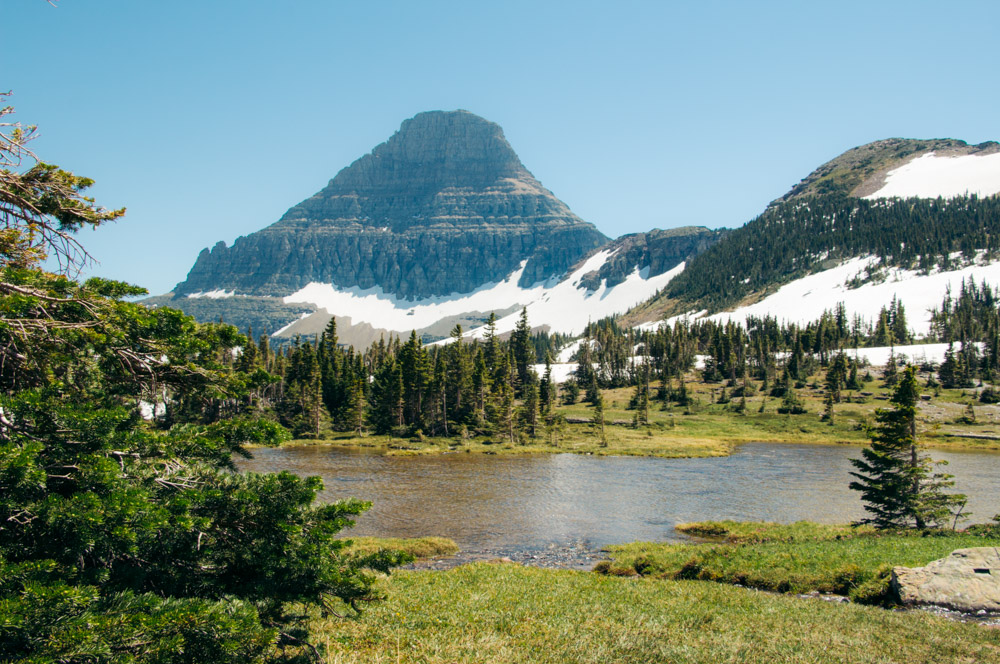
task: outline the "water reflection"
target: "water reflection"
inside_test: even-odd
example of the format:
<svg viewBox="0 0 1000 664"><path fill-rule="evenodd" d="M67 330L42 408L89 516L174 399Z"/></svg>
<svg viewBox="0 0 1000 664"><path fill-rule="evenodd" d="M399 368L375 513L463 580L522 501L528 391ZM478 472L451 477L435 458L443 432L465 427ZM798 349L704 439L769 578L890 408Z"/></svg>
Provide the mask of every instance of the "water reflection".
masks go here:
<svg viewBox="0 0 1000 664"><path fill-rule="evenodd" d="M464 551L533 551L582 542L591 548L637 540L666 540L678 538L673 525L688 521L723 519L844 523L864 515L857 493L849 490L850 458L859 456L858 448L845 446L749 444L730 457L705 459L668 459L621 457L591 457L568 454L501 458L469 454L416 457L385 457L361 451L322 446L255 450L256 459L239 464L241 469L265 472L287 470L303 475L321 475L326 487L320 498L325 501L355 497L373 502L373 509L361 516L351 534L408 537L439 535L453 538ZM1000 473L1000 454L933 452L932 457L949 461L946 471L956 476L956 489L970 496L968 508L982 522L1000 511L1000 499L995 491Z"/></svg>

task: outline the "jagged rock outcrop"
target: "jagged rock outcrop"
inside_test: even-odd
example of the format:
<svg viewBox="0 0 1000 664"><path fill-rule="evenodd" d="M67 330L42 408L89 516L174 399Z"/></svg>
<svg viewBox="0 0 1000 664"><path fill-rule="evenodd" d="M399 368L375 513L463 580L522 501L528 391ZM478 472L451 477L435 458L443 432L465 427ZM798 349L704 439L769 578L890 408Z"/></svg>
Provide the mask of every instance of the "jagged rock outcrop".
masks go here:
<svg viewBox="0 0 1000 664"><path fill-rule="evenodd" d="M626 235L601 248L614 253L599 269L584 275L579 285L595 291L605 279L608 288L622 283L635 268L647 271L645 277L657 276L666 272L710 247L726 233L726 229L713 230L703 227L688 226L668 230L654 229L648 232Z"/></svg>
<svg viewBox="0 0 1000 664"><path fill-rule="evenodd" d="M484 284L502 280L526 262L519 284L528 285L562 273L583 255L608 241L595 227L577 217L526 170L497 125L466 111L422 113L404 123L394 136L340 172L321 192L293 207L275 224L239 239L229 248L223 243L202 251L186 280L175 288L176 297L221 289L247 295L285 296L312 282L331 283L340 288L379 288L402 298L419 298L469 292Z"/></svg>

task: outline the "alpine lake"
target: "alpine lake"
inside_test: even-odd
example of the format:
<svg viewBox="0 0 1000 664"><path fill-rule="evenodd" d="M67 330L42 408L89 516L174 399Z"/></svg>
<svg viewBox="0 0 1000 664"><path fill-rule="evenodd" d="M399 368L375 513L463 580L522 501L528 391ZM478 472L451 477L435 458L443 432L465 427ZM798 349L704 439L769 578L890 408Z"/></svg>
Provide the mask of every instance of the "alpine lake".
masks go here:
<svg viewBox="0 0 1000 664"><path fill-rule="evenodd" d="M555 454L501 457L460 453L426 456L386 456L364 450L323 445L254 449L254 459L239 462L239 470L258 472L290 471L299 475L319 475L326 486L318 498L324 502L353 497L373 503L346 536L410 537L441 536L455 540L462 552L451 559L423 564L442 567L483 559L506 558L538 566L588 569L602 557L602 547L634 541L682 541L690 539L674 531L675 524L711 520L848 523L865 515L858 493L849 489L852 458L860 457L860 447L841 445L751 443L740 446L731 456L706 458L602 457L574 454ZM940 469L954 476L954 490L968 496L965 513L971 514L971 522L986 522L1000 511L1000 453L930 450L931 458L949 462Z"/></svg>

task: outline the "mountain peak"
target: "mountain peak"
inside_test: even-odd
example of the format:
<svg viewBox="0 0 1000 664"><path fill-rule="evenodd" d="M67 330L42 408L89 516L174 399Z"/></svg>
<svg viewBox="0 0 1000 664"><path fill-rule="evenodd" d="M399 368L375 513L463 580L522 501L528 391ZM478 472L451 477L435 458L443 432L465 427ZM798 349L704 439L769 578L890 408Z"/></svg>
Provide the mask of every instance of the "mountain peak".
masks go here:
<svg viewBox="0 0 1000 664"><path fill-rule="evenodd" d="M397 231L416 226L424 226L445 221L451 225L481 224L483 218L477 214L470 218L467 213L478 206L463 195L488 193L512 196L514 201L522 203L528 198L534 200L529 206L543 216L557 216L579 221L567 207L540 184L524 166L506 139L500 126L467 110L423 112L405 121L391 137L338 173L323 190L288 211L280 222L296 224L306 220L322 219L329 223L348 223ZM489 221L496 224L522 217L521 211L509 216L502 211Z"/></svg>
<svg viewBox="0 0 1000 664"><path fill-rule="evenodd" d="M393 136L340 172L324 191L329 194L356 193L374 193L390 189L402 189L406 191L451 188L476 188L494 185L505 178L534 181L506 139L500 126L467 111L425 111L405 121Z"/></svg>
<svg viewBox="0 0 1000 664"><path fill-rule="evenodd" d="M339 172L323 190L288 210L277 223L236 241L232 248L218 247L201 255L186 280L174 290L179 295L222 290L245 294L286 296L312 282L331 284L339 288L381 288L384 292L410 299L469 292L487 283L498 283L520 269L522 287L562 273L586 253L608 241L598 230L578 217L531 175L521 162L498 125L468 111L426 111L406 120L390 138Z"/></svg>

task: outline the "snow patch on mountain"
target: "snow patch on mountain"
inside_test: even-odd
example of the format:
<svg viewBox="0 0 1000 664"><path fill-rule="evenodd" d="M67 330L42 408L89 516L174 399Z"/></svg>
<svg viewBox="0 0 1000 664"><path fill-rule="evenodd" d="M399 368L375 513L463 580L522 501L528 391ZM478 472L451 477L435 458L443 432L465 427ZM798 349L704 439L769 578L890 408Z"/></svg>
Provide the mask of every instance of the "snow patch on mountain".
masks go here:
<svg viewBox="0 0 1000 664"><path fill-rule="evenodd" d="M600 269L614 254L614 250L603 250L595 253L563 280L553 278L526 288L518 286L527 261L501 282L487 284L469 293L413 300L401 299L378 288L338 288L333 285L313 282L284 299L285 303L309 303L338 316L349 317L354 324L365 322L375 328L401 332L426 328L445 318L476 312L484 313L527 307L529 320L532 326L548 325L552 331L567 334L580 334L589 321L620 313L650 298L684 268L682 264L663 274L649 277L648 270L636 268L623 282L610 288L603 280L598 290L590 291L579 284L585 275ZM498 319L497 330L500 334L513 330L520 312ZM469 331L468 336L483 337L483 328Z"/></svg>
<svg viewBox="0 0 1000 664"><path fill-rule="evenodd" d="M353 323L366 322L377 328L403 332L427 327L444 318L475 311L486 312L521 306L540 296L545 290L546 282L536 284L529 288L517 286L527 261L523 261L518 269L501 282L488 283L469 293L412 300L402 299L384 292L381 287L362 289L356 287L340 289L332 284L313 282L283 300L287 303L311 303L333 314L351 318Z"/></svg>
<svg viewBox="0 0 1000 664"><path fill-rule="evenodd" d="M227 299L236 296L235 291L228 291L224 289L217 289L212 291L202 292L198 292L189 294L185 297L192 299L207 298L212 299Z"/></svg>
<svg viewBox="0 0 1000 664"><path fill-rule="evenodd" d="M879 190L864 197L868 199L898 197L902 198L911 197L934 198L939 196L947 198L969 194L988 196L1000 193L1000 153L984 155L938 156L935 152L930 152L888 172L885 183Z"/></svg>
<svg viewBox="0 0 1000 664"><path fill-rule="evenodd" d="M544 294L526 306L529 323L533 326L548 325L551 332L573 335L582 334L588 323L612 315L622 313L652 297L685 268L683 263L659 275L648 277L648 270L636 267L623 282L612 287L607 286L606 280L602 280L600 287L593 291L580 287L579 283L583 276L599 268L591 265L593 258L555 286L545 289ZM496 329L499 334L514 330L521 313L516 312L497 320ZM482 327L470 332L467 336L482 338L485 331ZM608 259L609 253L602 261Z"/></svg>
<svg viewBox="0 0 1000 664"><path fill-rule="evenodd" d="M877 283L869 282L857 288L848 288L847 283L856 276L866 273L875 260L870 257L859 257L847 261L831 269L807 276L782 286L778 291L755 304L710 316L712 320L744 322L747 316L772 316L783 322L804 324L818 319L824 311L831 310L840 302L844 303L848 316L856 314L869 321L875 320L883 306L887 306L894 296L904 304L911 329L921 335L930 331L930 309L940 307L947 288L957 294L963 280L1000 286L1000 263L975 264L954 270L922 274L916 271L891 268L883 272L885 279Z"/></svg>

